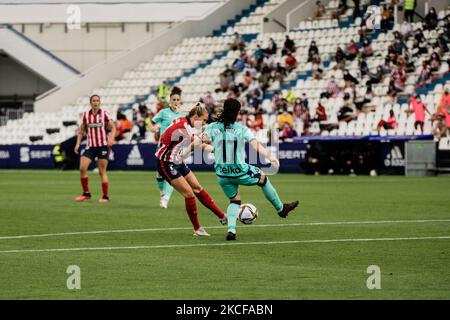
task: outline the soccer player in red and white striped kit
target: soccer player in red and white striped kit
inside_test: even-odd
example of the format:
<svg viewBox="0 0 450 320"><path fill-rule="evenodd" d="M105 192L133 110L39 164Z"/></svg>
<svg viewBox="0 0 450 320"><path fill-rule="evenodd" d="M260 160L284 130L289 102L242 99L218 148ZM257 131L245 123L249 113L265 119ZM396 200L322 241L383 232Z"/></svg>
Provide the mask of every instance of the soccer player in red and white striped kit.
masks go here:
<svg viewBox="0 0 450 320"><path fill-rule="evenodd" d="M110 152L110 148L114 142L115 132L115 125L108 112L100 108L100 96L93 94L90 98L91 109L83 113L81 125L78 132L76 145L74 151L78 154L81 141L85 133L87 134L87 145L82 154L80 161L80 178L83 191L83 194L75 199L78 202L87 200L91 198L91 194L89 190L88 181L88 169L91 162L98 158L97 164L99 172L101 178L103 195L99 202L109 202L109 185L107 173L108 158ZM107 133L107 128L110 129L110 134Z"/></svg>
<svg viewBox="0 0 450 320"><path fill-rule="evenodd" d="M205 229L201 226L198 217L196 198L207 208L215 214L223 225L227 224L227 218L225 213L217 206L215 202L199 182L194 174L183 161L186 155L190 154L194 145L194 141L197 137L197 141L201 143L201 140L195 134L195 126L202 127L208 118L208 112L204 105L197 102L187 115L188 116L175 119L169 127L165 131L161 137L161 146L156 153L157 168L160 175L178 191L185 199L185 206L186 210L194 229L194 236L209 236Z"/></svg>

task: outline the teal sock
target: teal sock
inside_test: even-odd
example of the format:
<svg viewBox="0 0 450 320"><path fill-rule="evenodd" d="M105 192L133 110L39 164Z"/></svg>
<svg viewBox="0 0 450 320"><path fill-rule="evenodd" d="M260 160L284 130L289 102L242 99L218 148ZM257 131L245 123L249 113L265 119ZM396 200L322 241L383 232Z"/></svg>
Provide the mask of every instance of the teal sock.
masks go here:
<svg viewBox="0 0 450 320"><path fill-rule="evenodd" d="M164 183L164 193L166 198L169 199L171 196L173 192L174 188L166 181L164 181L165 185Z"/></svg>
<svg viewBox="0 0 450 320"><path fill-rule="evenodd" d="M164 193L165 188L164 188L166 181L163 179L158 179L157 177L156 181L157 179L158 190L159 188L160 193Z"/></svg>
<svg viewBox="0 0 450 320"><path fill-rule="evenodd" d="M276 210L278 212L280 212L283 208L283 204L280 199L277 193L277 192L270 182L268 178L265 179L267 179L265 184L262 188L262 190L266 198L273 206Z"/></svg>
<svg viewBox="0 0 450 320"><path fill-rule="evenodd" d="M239 209L240 207L238 204L234 203L230 203L227 209L228 230L228 231L232 230L236 230L236 224L238 216Z"/></svg>

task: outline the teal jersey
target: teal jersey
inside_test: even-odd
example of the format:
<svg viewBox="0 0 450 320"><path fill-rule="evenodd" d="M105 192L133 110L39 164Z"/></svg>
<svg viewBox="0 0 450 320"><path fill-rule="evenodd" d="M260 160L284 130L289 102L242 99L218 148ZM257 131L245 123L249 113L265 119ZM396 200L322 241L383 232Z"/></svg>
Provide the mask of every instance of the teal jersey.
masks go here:
<svg viewBox="0 0 450 320"><path fill-rule="evenodd" d="M211 138L214 149L215 167L216 174L220 177L237 177L245 175L249 170L250 166L245 161L246 156L245 147L245 143L249 142L255 138L249 128L237 123L232 124L225 129L223 123L219 122L216 122L209 125L205 128L205 133Z"/></svg>
<svg viewBox="0 0 450 320"><path fill-rule="evenodd" d="M186 114L181 112L176 112L172 111L169 107L164 109L160 110L157 115L153 117L152 122L155 124L159 124L160 126L160 134L162 137L162 135L175 119L186 116Z"/></svg>

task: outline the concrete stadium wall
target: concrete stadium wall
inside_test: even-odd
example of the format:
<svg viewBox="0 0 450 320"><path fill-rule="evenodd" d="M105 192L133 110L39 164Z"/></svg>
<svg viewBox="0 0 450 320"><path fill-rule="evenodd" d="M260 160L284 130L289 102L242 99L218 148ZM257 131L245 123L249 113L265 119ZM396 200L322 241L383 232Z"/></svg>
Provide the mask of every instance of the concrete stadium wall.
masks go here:
<svg viewBox="0 0 450 320"><path fill-rule="evenodd" d="M72 78L64 85L51 90L37 98L35 105L35 111L40 112L50 112L58 110L61 106L73 103L78 97L88 94L92 88L104 85L108 80L121 77L125 71L129 70L141 63L149 60L156 55L164 52L170 47L180 43L185 37L206 36L212 34L213 30L217 29L243 10L256 2L256 0L232 0L225 3L203 17L185 21L164 32L159 33L154 39L147 41L128 51L117 54L104 62L95 66L79 76Z"/></svg>
<svg viewBox="0 0 450 320"><path fill-rule="evenodd" d="M157 34L170 27L172 23L169 22L165 23L129 23L89 24L89 29L86 24L81 25L81 29L66 30L66 24L15 24L13 27L67 63L81 72L84 72L95 65L132 46L153 38Z"/></svg>
<svg viewBox="0 0 450 320"><path fill-rule="evenodd" d="M309 0L303 1L293 0L289 0L276 7L271 11L265 15L263 25L263 33L278 32L284 32L290 28L297 26L300 21L305 20L314 15L317 0ZM291 19L289 22L289 13L293 12L295 9L295 14L291 15ZM327 5L330 0L322 0L321 2Z"/></svg>
<svg viewBox="0 0 450 320"><path fill-rule="evenodd" d="M38 75L29 70L5 54L1 54L0 57L0 97L23 96L36 96L46 91L51 89L54 85Z"/></svg>

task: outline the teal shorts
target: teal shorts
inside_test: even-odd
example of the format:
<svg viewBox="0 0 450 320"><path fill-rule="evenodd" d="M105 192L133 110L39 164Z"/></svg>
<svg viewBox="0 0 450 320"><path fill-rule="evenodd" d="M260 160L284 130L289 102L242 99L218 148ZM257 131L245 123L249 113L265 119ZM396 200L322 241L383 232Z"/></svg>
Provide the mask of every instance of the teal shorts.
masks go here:
<svg viewBox="0 0 450 320"><path fill-rule="evenodd" d="M249 165L248 171L244 175L236 177L230 177L216 176L219 184L223 190L226 196L230 199L234 198L237 194L239 185L249 186L258 185L260 178L264 174L259 168Z"/></svg>

